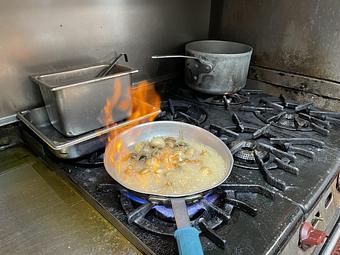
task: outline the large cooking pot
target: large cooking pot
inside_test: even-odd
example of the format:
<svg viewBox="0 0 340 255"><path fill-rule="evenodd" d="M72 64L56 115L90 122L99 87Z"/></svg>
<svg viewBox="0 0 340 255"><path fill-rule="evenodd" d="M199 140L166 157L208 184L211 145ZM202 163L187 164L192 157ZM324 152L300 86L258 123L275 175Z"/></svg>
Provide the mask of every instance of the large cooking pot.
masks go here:
<svg viewBox="0 0 340 255"><path fill-rule="evenodd" d="M244 44L229 41L207 40L189 42L185 47L186 55L151 56L154 58L186 58L185 69L185 77L187 85L191 88L195 90L203 93L215 95L232 94L242 89L246 84L247 76L251 57L253 49L249 46Z"/></svg>

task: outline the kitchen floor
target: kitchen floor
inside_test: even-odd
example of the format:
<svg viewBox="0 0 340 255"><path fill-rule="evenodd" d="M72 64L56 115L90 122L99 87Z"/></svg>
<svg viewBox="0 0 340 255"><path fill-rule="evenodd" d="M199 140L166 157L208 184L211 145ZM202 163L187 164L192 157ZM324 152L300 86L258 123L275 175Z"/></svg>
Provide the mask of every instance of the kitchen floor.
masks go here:
<svg viewBox="0 0 340 255"><path fill-rule="evenodd" d="M23 147L14 147L0 153L0 254L108 254L139 254L135 247L131 244L75 191L43 163Z"/></svg>

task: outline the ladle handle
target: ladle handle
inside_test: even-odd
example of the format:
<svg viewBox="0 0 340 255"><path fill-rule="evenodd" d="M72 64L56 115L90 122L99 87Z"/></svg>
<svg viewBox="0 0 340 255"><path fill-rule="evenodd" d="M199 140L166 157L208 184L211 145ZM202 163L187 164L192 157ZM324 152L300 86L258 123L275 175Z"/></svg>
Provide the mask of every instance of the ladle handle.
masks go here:
<svg viewBox="0 0 340 255"><path fill-rule="evenodd" d="M204 255L203 251L199 237L199 232L196 228L192 227L184 227L176 230L174 234L177 243L178 249L180 255Z"/></svg>

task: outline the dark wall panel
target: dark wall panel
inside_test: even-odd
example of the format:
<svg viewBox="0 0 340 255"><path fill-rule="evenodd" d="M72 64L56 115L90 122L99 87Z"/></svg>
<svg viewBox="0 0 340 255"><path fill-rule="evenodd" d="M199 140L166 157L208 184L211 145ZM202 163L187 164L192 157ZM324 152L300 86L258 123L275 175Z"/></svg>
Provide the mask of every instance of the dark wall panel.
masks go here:
<svg viewBox="0 0 340 255"><path fill-rule="evenodd" d="M340 82L340 0L258 0L254 1L248 0L224 0L222 20L217 36L222 39L231 40L248 43L255 48L253 62L257 65L271 68Z"/></svg>

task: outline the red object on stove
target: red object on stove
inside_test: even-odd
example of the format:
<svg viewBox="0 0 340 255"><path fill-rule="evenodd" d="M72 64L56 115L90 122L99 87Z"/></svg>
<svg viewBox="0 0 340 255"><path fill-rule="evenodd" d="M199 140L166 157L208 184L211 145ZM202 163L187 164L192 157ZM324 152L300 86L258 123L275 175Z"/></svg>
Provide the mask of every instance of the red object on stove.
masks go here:
<svg viewBox="0 0 340 255"><path fill-rule="evenodd" d="M336 245L331 254L332 255L340 255L340 240L338 240Z"/></svg>
<svg viewBox="0 0 340 255"><path fill-rule="evenodd" d="M326 237L327 236L325 232L320 230L315 229L310 223L306 222L304 222L301 227L300 232L300 243L302 247L308 247L321 244L325 241Z"/></svg>

